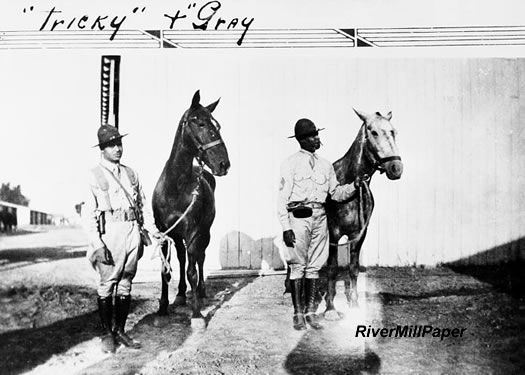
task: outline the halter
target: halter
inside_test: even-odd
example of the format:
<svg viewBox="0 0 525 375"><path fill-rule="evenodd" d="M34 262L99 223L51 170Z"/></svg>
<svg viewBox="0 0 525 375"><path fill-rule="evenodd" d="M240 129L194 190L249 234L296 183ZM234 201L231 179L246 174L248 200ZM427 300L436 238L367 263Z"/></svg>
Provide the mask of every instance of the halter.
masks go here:
<svg viewBox="0 0 525 375"><path fill-rule="evenodd" d="M198 156L197 154L196 158L202 168L202 164L201 157L203 152L220 144L224 144L223 140L220 138L214 141L204 144L202 144L194 134L192 129L188 125L189 123L188 118L188 114L186 114L183 120L182 127L182 134L184 134L185 128L188 128L188 133L198 151Z"/></svg>
<svg viewBox="0 0 525 375"><path fill-rule="evenodd" d="M402 160L400 156L392 156L381 158L380 159L374 151L370 149L369 143L368 134L366 129L364 129L364 133L363 142L365 142L366 153L370 161L372 162L374 170L378 170L382 175L386 170L382 165L390 161L398 160L400 161Z"/></svg>

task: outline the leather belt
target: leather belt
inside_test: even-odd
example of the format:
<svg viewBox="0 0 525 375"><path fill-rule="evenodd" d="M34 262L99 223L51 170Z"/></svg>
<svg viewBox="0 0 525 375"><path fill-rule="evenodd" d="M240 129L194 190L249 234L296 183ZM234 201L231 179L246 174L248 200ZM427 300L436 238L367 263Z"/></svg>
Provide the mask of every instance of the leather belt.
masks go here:
<svg viewBox="0 0 525 375"><path fill-rule="evenodd" d="M297 202L296 201L288 203L287 207L288 211L292 211L295 208L299 206L308 207L314 209L322 209L326 208L324 203L314 202Z"/></svg>
<svg viewBox="0 0 525 375"><path fill-rule="evenodd" d="M134 210L130 208L128 209L120 209L109 211L104 211L104 215L106 222L119 222L132 221L137 220L137 217Z"/></svg>

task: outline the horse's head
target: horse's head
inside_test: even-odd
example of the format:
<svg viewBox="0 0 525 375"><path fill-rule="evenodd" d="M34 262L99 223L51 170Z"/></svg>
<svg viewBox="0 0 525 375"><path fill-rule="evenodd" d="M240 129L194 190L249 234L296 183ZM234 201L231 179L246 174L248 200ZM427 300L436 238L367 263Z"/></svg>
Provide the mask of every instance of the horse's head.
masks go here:
<svg viewBox="0 0 525 375"><path fill-rule="evenodd" d="M378 170L386 172L388 178L392 180L399 179L403 171L403 166L395 140L397 132L390 122L392 115L390 111L385 117L378 112L372 115L370 115L354 109L356 113L364 122L364 131L365 145L368 156Z"/></svg>
<svg viewBox="0 0 525 375"><path fill-rule="evenodd" d="M200 104L200 94L197 90L192 99L191 107L186 112L183 125L183 130L191 140L192 146L195 150L197 158L208 166L214 175L221 176L226 175L230 167L230 163L227 150L220 134L220 124L213 118L212 113L218 104L219 100L205 107Z"/></svg>

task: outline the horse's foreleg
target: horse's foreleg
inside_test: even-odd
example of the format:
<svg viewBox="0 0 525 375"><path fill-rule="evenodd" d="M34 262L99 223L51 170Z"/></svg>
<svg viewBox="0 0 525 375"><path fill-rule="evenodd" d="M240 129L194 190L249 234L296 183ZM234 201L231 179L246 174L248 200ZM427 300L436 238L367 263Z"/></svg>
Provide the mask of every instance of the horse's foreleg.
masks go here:
<svg viewBox="0 0 525 375"><path fill-rule="evenodd" d="M205 259L205 251L210 241L209 228L208 231L204 231L204 234L199 235L195 245L196 245L196 259L198 266L198 281L197 288L195 291L198 298L206 298L206 290L204 276L204 267L203 267Z"/></svg>
<svg viewBox="0 0 525 375"><path fill-rule="evenodd" d="M200 310L200 299L197 291L199 280L199 275L196 268L197 258L195 255L188 251L188 262L187 275L192 291L193 295L192 308L193 312L192 313L192 326L194 323L193 319L201 319L203 324L204 320Z"/></svg>
<svg viewBox="0 0 525 375"><path fill-rule="evenodd" d="M168 303L169 305L168 298L168 283L166 279L166 277L161 271L161 284L162 282L161 297L159 303L159 307L158 314L161 315L167 315ZM168 243L163 243L161 249L162 252L165 258L167 255L168 247Z"/></svg>
<svg viewBox="0 0 525 375"><path fill-rule="evenodd" d="M204 278L204 273L203 268L205 257L205 253L204 250L200 256L199 256L197 260L198 266L198 273L199 277L198 279L197 294L199 298L206 298L206 290Z"/></svg>
<svg viewBox="0 0 525 375"><path fill-rule="evenodd" d="M366 229L362 237L359 241L351 251L350 254L349 277L348 279L345 279L345 294L350 307L358 307L358 301L357 282L359 271L359 261L360 251L363 243L366 236Z"/></svg>
<svg viewBox="0 0 525 375"><path fill-rule="evenodd" d="M336 294L337 268L338 268L337 249L338 251L337 245L330 244L328 261L327 264L327 292L325 297L326 309L324 315L326 320L338 320L342 318L342 314L336 311L335 307L333 302Z"/></svg>
<svg viewBox="0 0 525 375"><path fill-rule="evenodd" d="M179 278L178 291L174 303L177 306L182 306L186 304L186 294L187 288L185 271L186 259L186 248L184 243L181 237L177 237L174 239L177 252L177 258L179 262Z"/></svg>
<svg viewBox="0 0 525 375"><path fill-rule="evenodd" d="M345 280L345 294L350 307L357 307L358 305L357 281L359 270L359 264L358 260L359 256L359 251L351 251L351 261L349 267L349 278Z"/></svg>

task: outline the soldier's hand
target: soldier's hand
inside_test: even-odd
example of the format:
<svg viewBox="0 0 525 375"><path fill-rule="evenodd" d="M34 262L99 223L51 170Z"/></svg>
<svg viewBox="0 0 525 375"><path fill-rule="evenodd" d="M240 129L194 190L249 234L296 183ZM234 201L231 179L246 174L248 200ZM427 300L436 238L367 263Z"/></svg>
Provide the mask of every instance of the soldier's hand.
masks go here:
<svg viewBox="0 0 525 375"><path fill-rule="evenodd" d="M283 240L287 247L294 247L295 241L296 241L294 232L290 229L291 230L284 231L283 234Z"/></svg>
<svg viewBox="0 0 525 375"><path fill-rule="evenodd" d="M166 241L167 240L167 236L161 232L159 231L152 233L153 238L154 238L160 243L162 243Z"/></svg>
<svg viewBox="0 0 525 375"><path fill-rule="evenodd" d="M100 262L101 263L107 265L114 265L114 262L111 253L107 248L108 247L104 246L97 249L93 252L92 259L92 263Z"/></svg>

